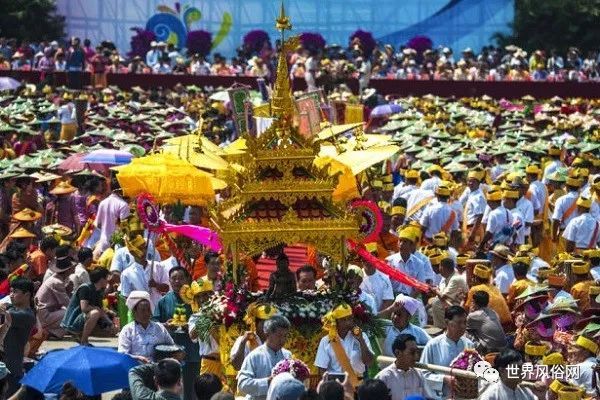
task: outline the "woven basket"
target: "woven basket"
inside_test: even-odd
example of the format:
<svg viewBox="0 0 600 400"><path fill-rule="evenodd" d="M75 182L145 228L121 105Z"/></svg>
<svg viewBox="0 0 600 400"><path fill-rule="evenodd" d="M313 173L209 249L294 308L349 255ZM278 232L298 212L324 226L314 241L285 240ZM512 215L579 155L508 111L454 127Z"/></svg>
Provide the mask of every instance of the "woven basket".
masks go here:
<svg viewBox="0 0 600 400"><path fill-rule="evenodd" d="M479 390L478 379L474 379L461 377L457 377L455 378L457 385L462 390L456 390L455 393L456 397L464 399L475 399L479 397Z"/></svg>

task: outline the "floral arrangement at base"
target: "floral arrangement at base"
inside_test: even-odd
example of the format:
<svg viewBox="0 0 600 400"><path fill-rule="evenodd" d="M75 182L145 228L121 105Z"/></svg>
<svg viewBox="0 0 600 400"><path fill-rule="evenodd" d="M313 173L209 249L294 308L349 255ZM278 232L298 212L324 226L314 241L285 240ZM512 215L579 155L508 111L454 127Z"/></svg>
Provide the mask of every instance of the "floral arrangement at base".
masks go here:
<svg viewBox="0 0 600 400"><path fill-rule="evenodd" d="M465 349L450 363L449 367L473 372L475 364L480 361L484 361L480 354L475 349ZM462 389L456 393L457 396L462 398L469 399L477 398L479 393L478 380L458 377L455 379L461 383L458 386Z"/></svg>
<svg viewBox="0 0 600 400"><path fill-rule="evenodd" d="M212 35L210 32L203 30L196 30L188 32L187 37L187 48L188 54L198 54L201 56L206 57L210 52L213 45Z"/></svg>
<svg viewBox="0 0 600 400"><path fill-rule="evenodd" d="M272 371L272 377L285 372L289 373L296 379L300 381L304 381L310 378L310 372L308 366L302 361L295 359L284 359L276 364Z"/></svg>
<svg viewBox="0 0 600 400"><path fill-rule="evenodd" d="M131 50L128 54L129 57L140 56L145 60L145 54L149 51L151 46L151 42L156 40L156 35L151 31L142 28L136 27L130 29L137 33L132 37L130 42Z"/></svg>

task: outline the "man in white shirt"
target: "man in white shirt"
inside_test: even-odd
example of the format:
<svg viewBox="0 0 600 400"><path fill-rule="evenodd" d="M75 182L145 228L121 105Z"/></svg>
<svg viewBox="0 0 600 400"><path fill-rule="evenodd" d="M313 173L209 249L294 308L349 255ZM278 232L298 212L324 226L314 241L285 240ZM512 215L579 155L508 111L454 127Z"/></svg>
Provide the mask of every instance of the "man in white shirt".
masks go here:
<svg viewBox="0 0 600 400"><path fill-rule="evenodd" d="M368 262L364 262L362 263L364 274L360 288L363 291L373 296L378 311L388 308L393 302L394 298L392 285L389 277L379 271Z"/></svg>
<svg viewBox="0 0 600 400"><path fill-rule="evenodd" d="M78 257L78 263L75 268L74 272L70 275L69 279L73 284L72 293L76 293L77 289L82 285L91 282L89 275L88 270L92 264L93 260L93 254L92 250L86 247L82 247L78 252L77 259Z"/></svg>
<svg viewBox="0 0 600 400"><path fill-rule="evenodd" d="M551 144L548 150L548 154L553 160L545 167L543 177L543 183L548 185L549 178L551 174L552 174L560 168L565 167L560 158L561 158L562 149Z"/></svg>
<svg viewBox="0 0 600 400"><path fill-rule="evenodd" d="M577 206L576 203L579 196L579 189L582 183L578 178L568 177L566 182L566 186L568 193L558 198L556 201L552 217L552 238L553 242L560 244L559 241L559 234L564 231L569 222L574 218L578 216ZM558 250L564 250L561 245Z"/></svg>
<svg viewBox="0 0 600 400"><path fill-rule="evenodd" d="M94 224L100 231L100 238L94 251L95 258L98 258L110 245L110 241L111 237L116 230L118 222L126 219L130 214L130 209L128 204L119 194L121 189L115 177L111 179L111 186L112 194L99 203Z"/></svg>
<svg viewBox="0 0 600 400"><path fill-rule="evenodd" d="M513 191L498 192L488 193L487 200L491 210L488 217L485 229L485 234L479 246L479 251L483 251L490 241L494 244L510 244L512 240L513 230L512 232L513 216L509 210L508 205L512 206L510 209L514 208L515 202L519 192ZM507 207L502 204L502 200L507 201Z"/></svg>
<svg viewBox="0 0 600 400"><path fill-rule="evenodd" d="M320 340L314 364L318 368L321 376L325 371L338 374L348 373L352 383L356 386L361 379L368 366L374 361L374 355L369 340L364 332L355 329L355 322L352 313L352 309L348 304L343 304L338 306L330 312L324 318L324 329L329 333ZM349 371L344 370L345 361L347 361L351 370ZM339 360L338 355L346 359L344 360Z"/></svg>
<svg viewBox="0 0 600 400"><path fill-rule="evenodd" d="M392 324L385 327L385 339L381 350L384 356L394 356L393 347L394 338L400 334L409 334L414 337L417 344L422 346L431 340L430 335L422 328L410 322L415 314L425 314L425 310L421 301L401 294L397 296L393 305L379 314L379 317L391 319Z"/></svg>
<svg viewBox="0 0 600 400"><path fill-rule="evenodd" d="M531 228L533 224L535 214L535 210L539 210L541 206L537 203L537 199L530 195L531 199L527 198L527 194L529 189L529 185L526 180L525 180L519 178L513 181L513 185L518 187L519 192L520 196L516 203L516 207L520 212L524 219L524 229L523 233L527 237L531 235Z"/></svg>
<svg viewBox="0 0 600 400"><path fill-rule="evenodd" d="M464 204L463 223L463 234L465 243L465 247L469 248L478 241L477 235L480 234L483 215L487 206L487 202L484 194L479 185L484 178L486 172L480 171L469 171L467 183L468 187L459 200Z"/></svg>
<svg viewBox="0 0 600 400"><path fill-rule="evenodd" d="M592 385L594 370L597 363L596 356L598 352L598 345L592 340L580 335L575 342L568 347L568 363L577 367L580 375L576 378L572 378L571 383L584 388L586 392L589 396L594 396L596 388Z"/></svg>
<svg viewBox="0 0 600 400"><path fill-rule="evenodd" d="M435 191L442 181L442 175L444 171L439 165L434 165L429 167L427 171L431 177L424 180L420 186L421 190L427 190L435 192Z"/></svg>
<svg viewBox="0 0 600 400"><path fill-rule="evenodd" d="M442 276L442 280L438 286L438 288L434 288L434 293L436 296L430 299L431 311L434 326L445 330L446 325L444 315L445 309L450 305L460 305L465 299L468 292L468 287L466 281L465 276L456 271L454 259L449 258L441 260L440 267L440 273Z"/></svg>
<svg viewBox="0 0 600 400"><path fill-rule="evenodd" d="M386 258L389 265L414 278L423 282L428 280L433 281L433 276L428 273L425 263L417 256L412 252L418 237L413 230L419 228L407 227L399 231L399 241L400 251ZM409 295L413 294L416 290L412 287L393 280L392 287L395 293L403 293Z"/></svg>
<svg viewBox="0 0 600 400"><path fill-rule="evenodd" d="M448 203L451 192L449 183L442 181L435 190L437 199L437 203L430 203L424 210L419 221L424 231L424 235L427 240L431 241L434 235L443 232L450 238L454 232L459 232L458 219L456 213Z"/></svg>
<svg viewBox="0 0 600 400"><path fill-rule="evenodd" d="M404 184L400 184L395 187L393 192L392 201L402 196L407 201L409 196L412 191L418 188L419 172L415 170L408 170L404 178L405 180Z"/></svg>
<svg viewBox="0 0 600 400"><path fill-rule="evenodd" d="M505 297L508 294L510 286L514 281L514 272L511 265L508 261L510 256L510 250L506 245L497 244L491 252L490 250L492 267L495 271L494 284Z"/></svg>
<svg viewBox="0 0 600 400"><path fill-rule="evenodd" d="M565 229L562 236L566 241L566 251L570 253L575 251L580 252L590 249L595 249L600 243L600 222L593 217L589 212L592 204L592 199L580 196L576 202L578 216L570 220Z"/></svg>
<svg viewBox="0 0 600 400"><path fill-rule="evenodd" d="M374 377L383 381L390 391L393 400L403 400L410 395L425 395L424 379L421 373L413 367L418 360L419 350L414 336L410 334L400 334L394 338L392 346L393 355L396 357L395 362L382 370Z"/></svg>

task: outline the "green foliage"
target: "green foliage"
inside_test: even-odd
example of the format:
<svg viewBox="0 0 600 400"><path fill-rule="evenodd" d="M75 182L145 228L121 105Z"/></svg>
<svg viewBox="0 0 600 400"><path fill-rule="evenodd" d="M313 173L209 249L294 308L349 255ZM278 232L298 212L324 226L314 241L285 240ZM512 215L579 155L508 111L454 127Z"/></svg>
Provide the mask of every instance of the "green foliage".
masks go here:
<svg viewBox="0 0 600 400"><path fill-rule="evenodd" d="M36 41L45 40L57 40L64 37L64 17L56 14L56 5L54 0L0 0L0 36L22 40Z"/></svg>
<svg viewBox="0 0 600 400"><path fill-rule="evenodd" d="M511 27L513 31L512 35L496 34L494 37L499 45L503 47L509 44L514 44L529 52L539 49L550 50L554 48L563 55L570 46L578 47L584 53L589 50L597 49L600 32L600 0L515 0L515 18Z"/></svg>

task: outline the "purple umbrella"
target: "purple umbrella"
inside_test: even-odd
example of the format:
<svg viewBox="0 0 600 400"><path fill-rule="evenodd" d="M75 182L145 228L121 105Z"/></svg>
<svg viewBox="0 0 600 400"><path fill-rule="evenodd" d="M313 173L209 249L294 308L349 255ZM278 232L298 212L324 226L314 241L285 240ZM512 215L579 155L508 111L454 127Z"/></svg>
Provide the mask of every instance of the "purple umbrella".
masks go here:
<svg viewBox="0 0 600 400"><path fill-rule="evenodd" d="M124 151L108 149L102 149L98 150L95 150L91 152L84 157L82 161L85 163L105 164L110 165L122 165L129 164L133 156L131 153Z"/></svg>
<svg viewBox="0 0 600 400"><path fill-rule="evenodd" d="M370 118L383 116L402 112L402 108L400 105L396 104L385 104L383 105L377 106L371 111Z"/></svg>
<svg viewBox="0 0 600 400"><path fill-rule="evenodd" d="M18 88L22 85L21 82L9 77L0 77L0 91L5 91L14 90Z"/></svg>

